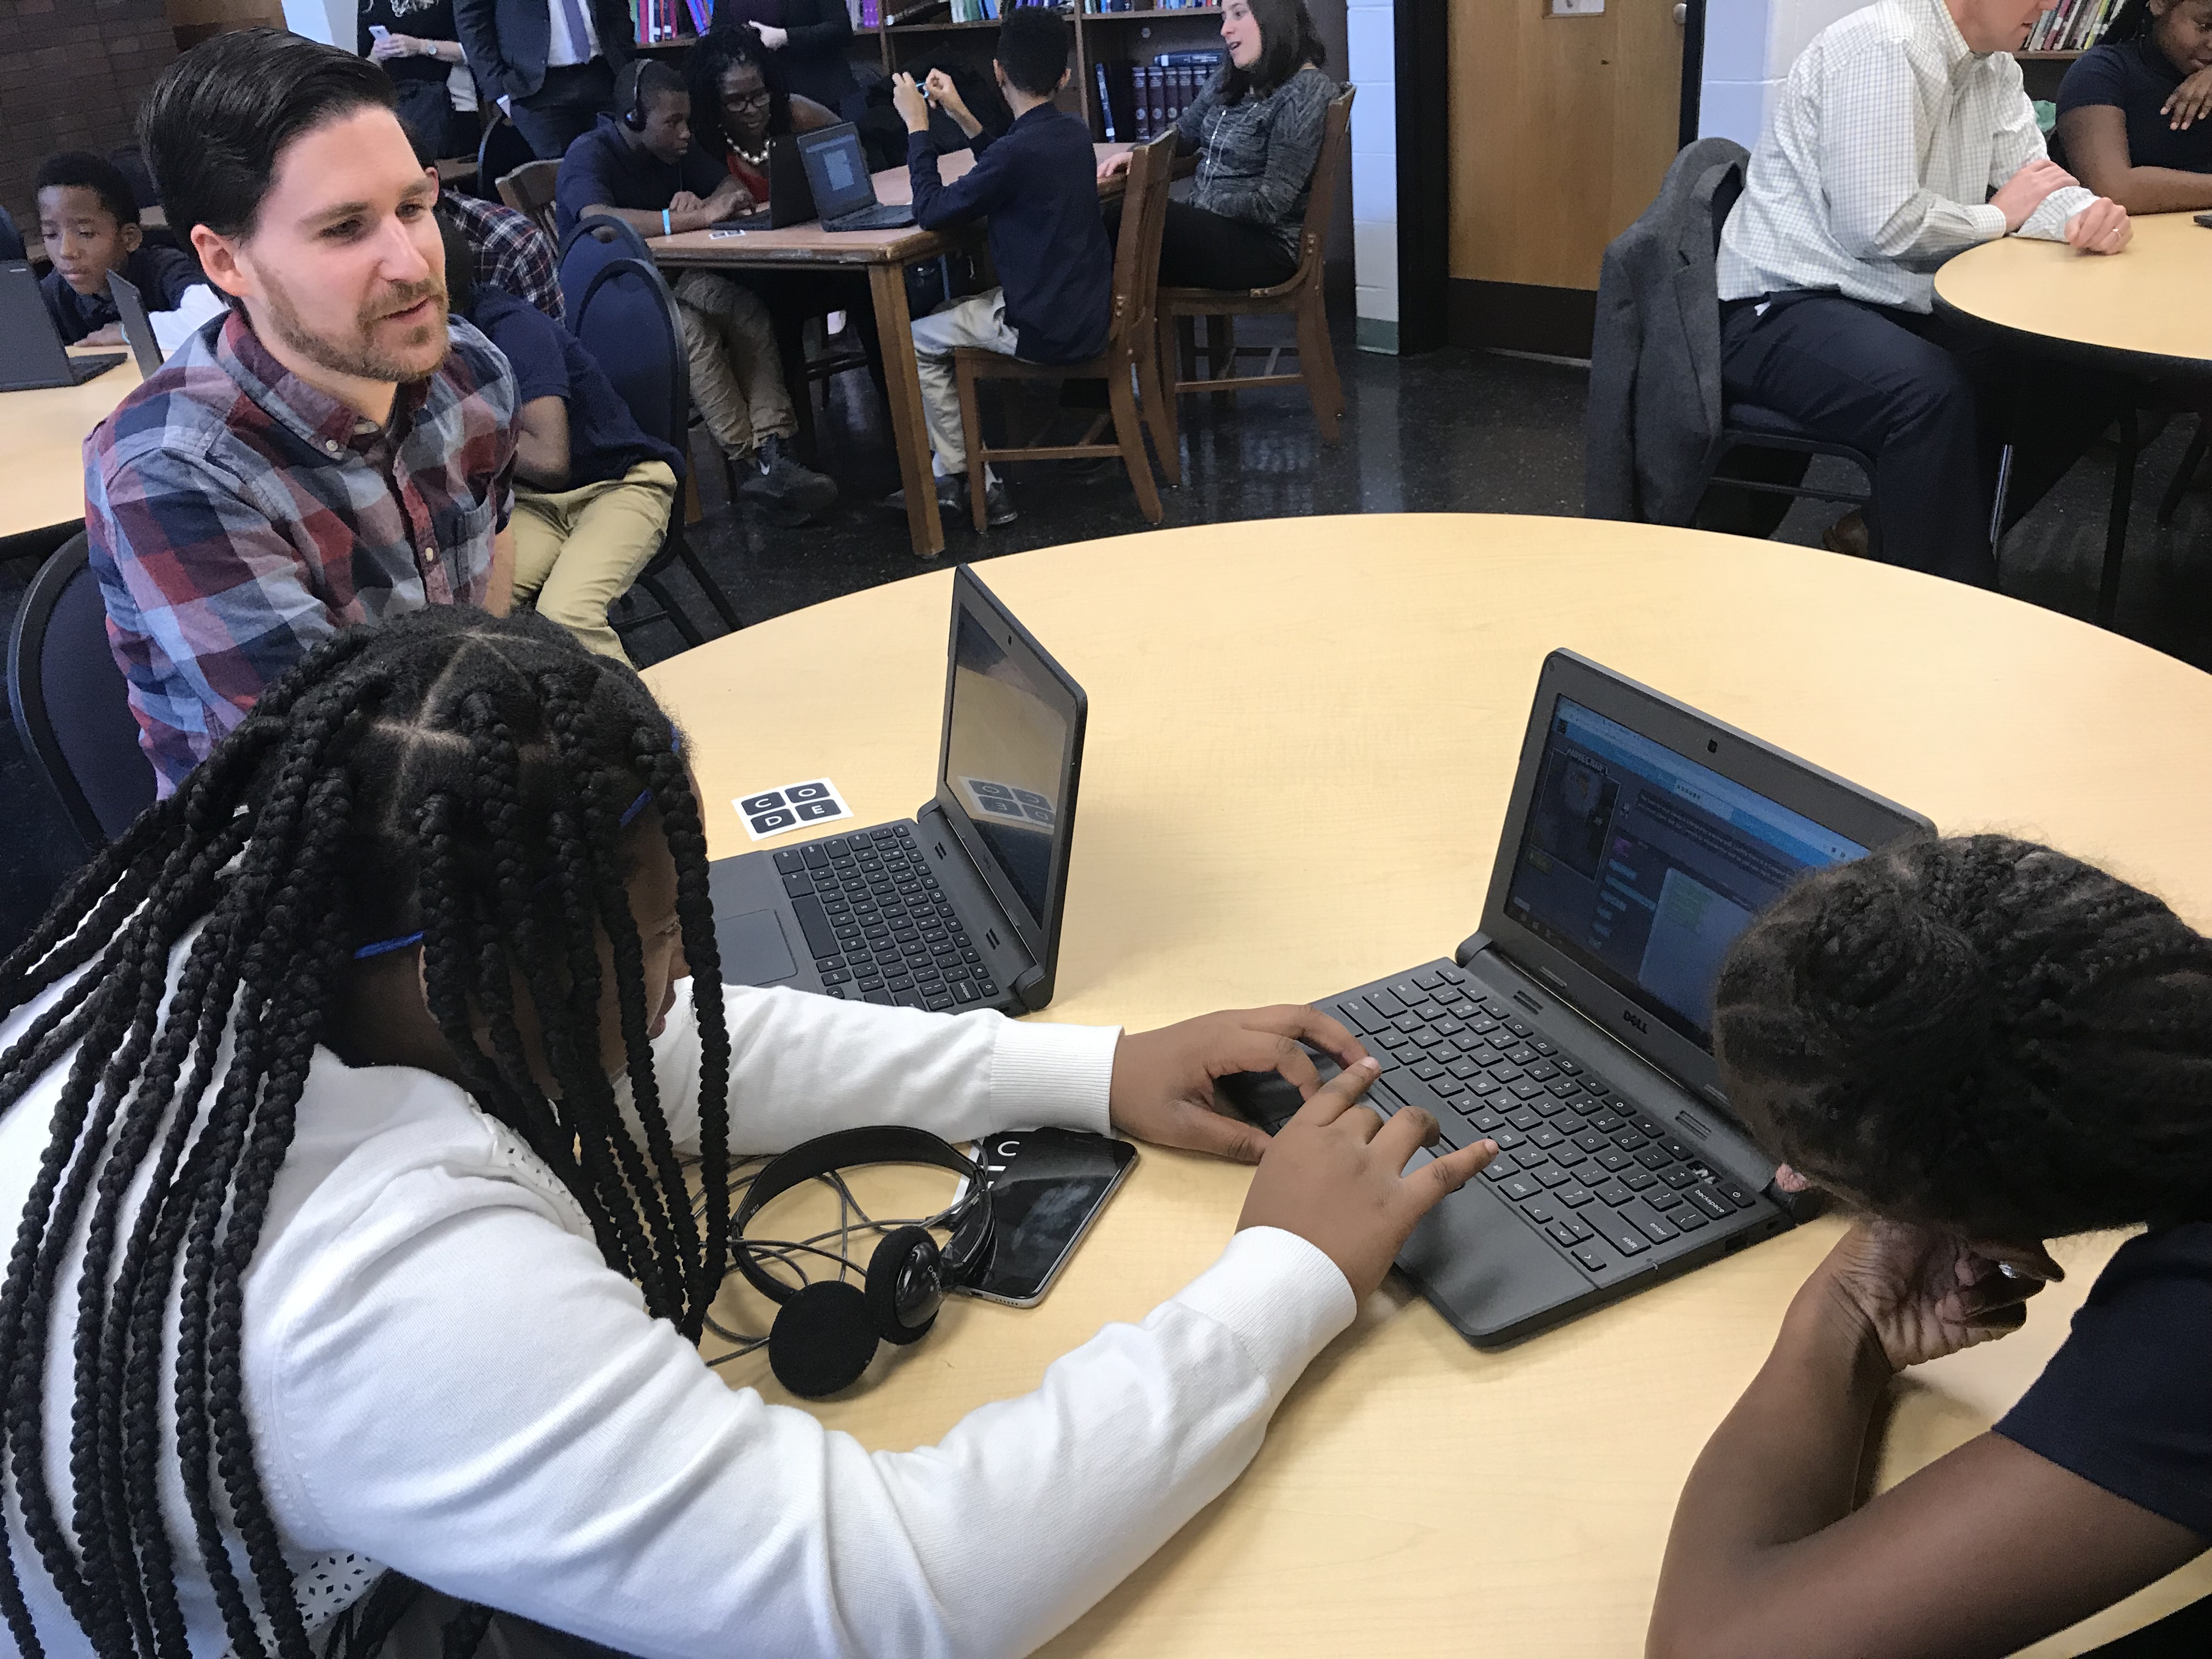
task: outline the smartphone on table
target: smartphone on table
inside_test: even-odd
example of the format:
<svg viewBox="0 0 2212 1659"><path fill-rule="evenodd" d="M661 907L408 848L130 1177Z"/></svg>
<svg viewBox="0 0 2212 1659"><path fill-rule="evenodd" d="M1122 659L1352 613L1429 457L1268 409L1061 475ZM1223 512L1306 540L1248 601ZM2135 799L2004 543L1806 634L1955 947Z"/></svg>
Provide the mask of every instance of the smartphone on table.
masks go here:
<svg viewBox="0 0 2212 1659"><path fill-rule="evenodd" d="M1060 1270L1136 1160L1136 1148L1127 1141L1062 1129L1043 1128L997 1133L976 1142L975 1155L994 1192L995 1235L991 1260L975 1283L962 1287L963 1293L1013 1306L1030 1307L1041 1302Z"/></svg>

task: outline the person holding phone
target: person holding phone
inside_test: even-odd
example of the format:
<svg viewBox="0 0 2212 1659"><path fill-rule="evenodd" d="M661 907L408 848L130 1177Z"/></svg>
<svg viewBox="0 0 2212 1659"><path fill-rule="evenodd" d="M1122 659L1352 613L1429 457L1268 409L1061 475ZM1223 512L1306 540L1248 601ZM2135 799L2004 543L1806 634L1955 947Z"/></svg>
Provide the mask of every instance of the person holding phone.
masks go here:
<svg viewBox="0 0 2212 1659"><path fill-rule="evenodd" d="M1714 1018L1716 1050L1730 1106L1783 1167L1778 1186L1825 1188L1860 1218L1796 1297L1765 1366L1706 1446L1684 1489L1663 1561L1648 1659L1893 1659L2008 1655L2114 1603L2212 1546L2212 944L2152 895L2045 846L1988 835L1910 842L1804 878L1741 934L1721 969ZM2146 1228L2114 1253L2051 1364L1996 1426L1864 1503L1856 1496L1880 1403L1900 1371L2018 1328L2033 1294L2060 1274L2045 1240L2124 1226ZM2115 1650L2140 1658L2212 1650L2212 1604L2201 1603Z"/></svg>
<svg viewBox="0 0 2212 1659"><path fill-rule="evenodd" d="M2069 164L2085 187L2116 202L2133 214L2212 210L2212 121L2203 118L2212 107L2212 0L2126 0L2097 44L2069 68L2058 92L2057 134Z"/></svg>
<svg viewBox="0 0 2212 1659"><path fill-rule="evenodd" d="M465 57L458 36L452 0L359 0L357 54L377 62L392 79L399 96L397 112L404 125L431 139L437 156L473 155L477 147L473 82L469 83L465 105L456 92L455 70L466 80Z"/></svg>

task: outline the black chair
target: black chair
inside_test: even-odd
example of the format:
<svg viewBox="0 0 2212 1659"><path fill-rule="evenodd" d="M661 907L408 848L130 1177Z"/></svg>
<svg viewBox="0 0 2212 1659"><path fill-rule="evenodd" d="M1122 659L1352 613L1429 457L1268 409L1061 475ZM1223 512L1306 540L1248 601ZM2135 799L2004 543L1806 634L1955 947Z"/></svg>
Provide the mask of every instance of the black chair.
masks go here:
<svg viewBox="0 0 2212 1659"><path fill-rule="evenodd" d="M592 214L580 218L560 240L557 253L557 276L572 331L583 297L601 270L616 260L628 258L651 264L651 256L643 238L631 227L608 214Z"/></svg>
<svg viewBox="0 0 2212 1659"><path fill-rule="evenodd" d="M473 184L473 193L483 199L495 203L503 201L497 188L497 179L537 159L527 140L505 115L496 116L485 129L478 147L477 175Z"/></svg>
<svg viewBox="0 0 2212 1659"><path fill-rule="evenodd" d="M7 669L9 695L18 733L33 769L49 787L89 854L121 833L155 798L155 776L140 743L140 728L128 702L127 684L110 650L99 582L89 569L87 538L80 532L52 554L40 568L24 595L10 635Z"/></svg>
<svg viewBox="0 0 2212 1659"><path fill-rule="evenodd" d="M657 270L647 261L620 257L604 263L570 307L569 325L624 399L642 430L674 447L688 465L687 431L690 402L688 368L674 297ZM729 630L742 625L734 608L687 541L681 500L672 509L665 539L639 579L688 646L704 641L665 585L666 574L680 560ZM634 630L655 619L649 616L611 619L618 633Z"/></svg>

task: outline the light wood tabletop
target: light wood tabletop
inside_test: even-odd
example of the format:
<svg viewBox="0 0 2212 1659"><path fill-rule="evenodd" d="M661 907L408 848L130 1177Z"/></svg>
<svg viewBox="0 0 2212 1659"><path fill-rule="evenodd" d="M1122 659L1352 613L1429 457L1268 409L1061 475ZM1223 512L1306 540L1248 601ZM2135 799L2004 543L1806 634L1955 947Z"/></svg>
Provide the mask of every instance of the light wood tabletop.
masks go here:
<svg viewBox="0 0 2212 1659"><path fill-rule="evenodd" d="M82 520L84 514L82 444L91 432L141 380L137 368L126 351L125 362L76 387L0 393L0 543L15 536L54 529Z"/></svg>
<svg viewBox="0 0 2212 1659"><path fill-rule="evenodd" d="M2202 826L2212 817L2212 676L2049 611L1899 569L1774 544L1645 526L1540 518L1382 515L1243 523L1131 536L991 560L978 573L1087 689L1091 705L1054 1019L1148 1027L1212 1009L1318 997L1446 954L1475 927L1540 661L1568 646L1929 815L1948 832L1998 828L2046 839L2158 890L2200 927L2212 922ZM1297 1386L1246 1476L1046 1651L1053 1656L1495 1656L1625 1659L1638 1652L1674 1501L1692 1460L1764 1356L1788 1299L1839 1231L1820 1221L1499 1353L1472 1349L1395 1279ZM800 778L831 777L865 824L910 815L934 791L950 576L940 571L773 619L658 665L647 678L689 732L716 857L750 849L732 798ZM1047 1300L1027 1312L956 1297L933 1334L817 1413L875 1449L931 1443L976 1406L1033 1389L1048 1363L1113 1320L1136 1320L1206 1267L1229 1237L1249 1176L1243 1168L1150 1147ZM1883 1476L1893 1480L1987 1427L2042 1366L2115 1239L2063 1243L2071 1280L2040 1299L2023 1334L1918 1370L1900 1388ZM2212 1589L2211 1557L2031 1652L2070 1655ZM725 1367L729 1382L782 1397L758 1354Z"/></svg>
<svg viewBox="0 0 2212 1659"><path fill-rule="evenodd" d="M1935 280L1937 305L1995 327L2029 337L2108 366L2151 374L2212 374L2212 314L2203 299L2212 278L2212 230L2197 225L2188 212L2136 216L2130 246L2116 256L2084 255L2062 243L2008 235L1954 257L1938 270Z"/></svg>

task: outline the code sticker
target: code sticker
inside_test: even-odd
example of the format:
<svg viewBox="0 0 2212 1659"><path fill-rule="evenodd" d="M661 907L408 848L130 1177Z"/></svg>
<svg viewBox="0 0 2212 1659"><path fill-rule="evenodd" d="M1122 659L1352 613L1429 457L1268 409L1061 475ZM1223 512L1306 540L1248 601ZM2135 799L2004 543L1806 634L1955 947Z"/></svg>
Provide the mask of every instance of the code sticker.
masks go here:
<svg viewBox="0 0 2212 1659"><path fill-rule="evenodd" d="M747 827L750 838L755 841L854 816L832 782L824 778L763 790L735 799L732 804Z"/></svg>

